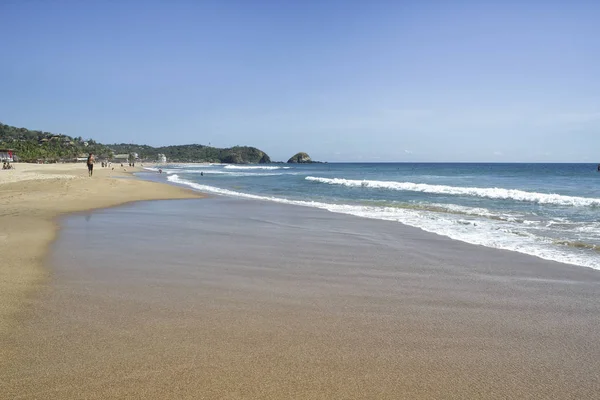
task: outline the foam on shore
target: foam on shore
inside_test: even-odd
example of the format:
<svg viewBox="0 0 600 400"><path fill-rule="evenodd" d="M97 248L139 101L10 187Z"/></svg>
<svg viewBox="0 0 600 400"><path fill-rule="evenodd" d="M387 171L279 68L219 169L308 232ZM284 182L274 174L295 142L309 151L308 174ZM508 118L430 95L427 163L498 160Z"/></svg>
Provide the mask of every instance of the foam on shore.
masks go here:
<svg viewBox="0 0 600 400"><path fill-rule="evenodd" d="M474 221L455 215L446 215L439 213L421 212L415 209L406 209L393 207L369 206L349 204L336 204L313 201L294 200L272 196L264 196L234 191L196 183L180 178L176 173L168 176L170 182L185 185L200 191L228 196L308 207L318 208L337 213L348 214L365 218L399 222L414 227L468 243L517 252L549 260L596 269L600 269L600 256L594 252L590 253L562 251L552 239L540 237L524 232L517 232L500 220ZM463 213L467 207L460 207ZM533 225L533 220L527 222Z"/></svg>

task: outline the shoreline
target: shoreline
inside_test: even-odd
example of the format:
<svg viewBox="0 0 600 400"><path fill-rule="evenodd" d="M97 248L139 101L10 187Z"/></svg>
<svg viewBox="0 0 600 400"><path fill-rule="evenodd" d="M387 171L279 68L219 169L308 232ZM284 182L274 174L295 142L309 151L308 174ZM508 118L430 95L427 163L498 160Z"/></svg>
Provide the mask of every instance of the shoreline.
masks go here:
<svg viewBox="0 0 600 400"><path fill-rule="evenodd" d="M321 210L227 198L214 198L201 201L147 202L64 217L48 263L55 275L32 304L32 313L6 344L18 350L5 368L6 393L21 397L68 398L253 398L593 398L597 395L600 341L595 322L600 317L600 276L588 269L540 260L526 255L462 243L404 225L337 214Z"/></svg>
<svg viewBox="0 0 600 400"><path fill-rule="evenodd" d="M113 207L139 201L204 198L201 193L166 183L152 182L136 178L133 173L144 171L142 167L130 168L102 168L96 163L93 178L88 178L85 164L24 164L18 163L15 170L0 171L0 237L0 252L2 259L0 270L0 338L16 325L19 317L28 307L35 292L42 287L51 273L43 266L50 247L60 230L59 219L66 215Z"/></svg>
<svg viewBox="0 0 600 400"><path fill-rule="evenodd" d="M266 178L264 188L258 191L245 188L242 180L232 186L224 181L213 185L210 179L205 181L185 173L200 173L201 169L190 170L180 169L167 170L167 179L173 183L216 195L323 209L331 212L378 220L394 222L472 245L509 251L559 263L600 270L600 255L596 239L590 234L589 240L564 230L546 232L550 226L560 220L536 215L520 209L523 205L517 200L519 210L511 210L505 206L487 209L482 205L461 205L461 200L447 204L443 201L439 204L426 200L415 203L411 200L397 202L391 198L376 200L353 198L354 193L346 192L340 197L328 198L326 192L317 192L322 196L306 196L295 188L299 183L288 180L285 184L292 184L291 192L283 192ZM355 188L361 179L347 180L343 178L330 178L309 176L304 176L305 180L335 185L330 190L364 190ZM575 225L573 230L592 228L593 224L590 219L586 225ZM203 173L212 174L228 173L235 177L239 172L226 172L216 170ZM269 170L265 175L285 175L285 172L278 171L272 174ZM371 181L380 184L392 184L396 181ZM525 207L531 207L537 201L534 197ZM594 198L577 198L577 200L593 202ZM303 186L303 190L309 192L313 186ZM407 189L409 196L415 195L411 189ZM497 190L483 186L481 190ZM536 196L546 196L545 194L532 192ZM238 176L253 176L244 172ZM586 224L586 222L577 220L576 224ZM314 175L325 175L325 170ZM316 191L330 186L322 185Z"/></svg>

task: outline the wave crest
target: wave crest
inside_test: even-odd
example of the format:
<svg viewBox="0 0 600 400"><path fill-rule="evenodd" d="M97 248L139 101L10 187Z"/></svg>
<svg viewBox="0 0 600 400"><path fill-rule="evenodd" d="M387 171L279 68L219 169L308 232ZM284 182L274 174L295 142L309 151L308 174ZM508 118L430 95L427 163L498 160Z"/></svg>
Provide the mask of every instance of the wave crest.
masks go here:
<svg viewBox="0 0 600 400"><path fill-rule="evenodd" d="M314 201L294 200L270 196L263 196L240 192L192 182L181 178L177 174L168 176L168 181L178 184L185 185L206 193L293 205L317 208L337 213L353 215L359 217L398 222L424 230L468 243L523 253L549 260L598 269L598 256L592 256L581 254L572 254L564 252L556 244L550 245L541 237L536 237L526 233L513 231L499 221L468 221L463 219L449 218L436 214L401 208L326 203ZM584 246L576 245L580 249Z"/></svg>
<svg viewBox="0 0 600 400"><path fill-rule="evenodd" d="M504 200L511 200L544 204L583 207L600 207L600 199L541 193L524 191L516 189L493 188L459 187L440 185L424 184L408 182L382 181L366 180L353 180L337 178L327 178L308 176L305 179L309 181L334 185L341 185L351 187L357 187L419 192L437 194L470 196Z"/></svg>
<svg viewBox="0 0 600 400"><path fill-rule="evenodd" d="M288 169L291 167L270 166L247 166L231 165L227 165L223 168L225 169L246 170L271 170L284 169Z"/></svg>

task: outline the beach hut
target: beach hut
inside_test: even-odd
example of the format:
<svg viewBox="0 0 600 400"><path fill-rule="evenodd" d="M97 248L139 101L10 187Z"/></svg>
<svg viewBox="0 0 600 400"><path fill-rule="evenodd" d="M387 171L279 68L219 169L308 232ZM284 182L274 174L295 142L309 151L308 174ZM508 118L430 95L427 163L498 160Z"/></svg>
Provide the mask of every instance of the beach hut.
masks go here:
<svg viewBox="0 0 600 400"><path fill-rule="evenodd" d="M127 163L129 159L129 154L116 154L115 156L114 154L112 161L115 163Z"/></svg>
<svg viewBox="0 0 600 400"><path fill-rule="evenodd" d="M13 162L14 160L15 155L13 150L11 149L0 149L0 162Z"/></svg>

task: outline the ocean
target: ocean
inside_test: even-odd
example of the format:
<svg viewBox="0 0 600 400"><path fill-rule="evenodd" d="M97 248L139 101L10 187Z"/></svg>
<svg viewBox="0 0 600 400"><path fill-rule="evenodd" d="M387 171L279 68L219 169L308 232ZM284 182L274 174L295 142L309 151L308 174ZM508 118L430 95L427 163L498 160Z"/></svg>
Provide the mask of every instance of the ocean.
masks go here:
<svg viewBox="0 0 600 400"><path fill-rule="evenodd" d="M204 192L220 195L312 207L360 217L398 222L467 243L523 253L549 260L591 268L600 269L600 175L595 164L503 164L469 163L325 163L311 164L226 165L221 164L201 165L182 164L163 166L163 177L170 182L188 186ZM157 168L147 168L155 173Z"/></svg>

